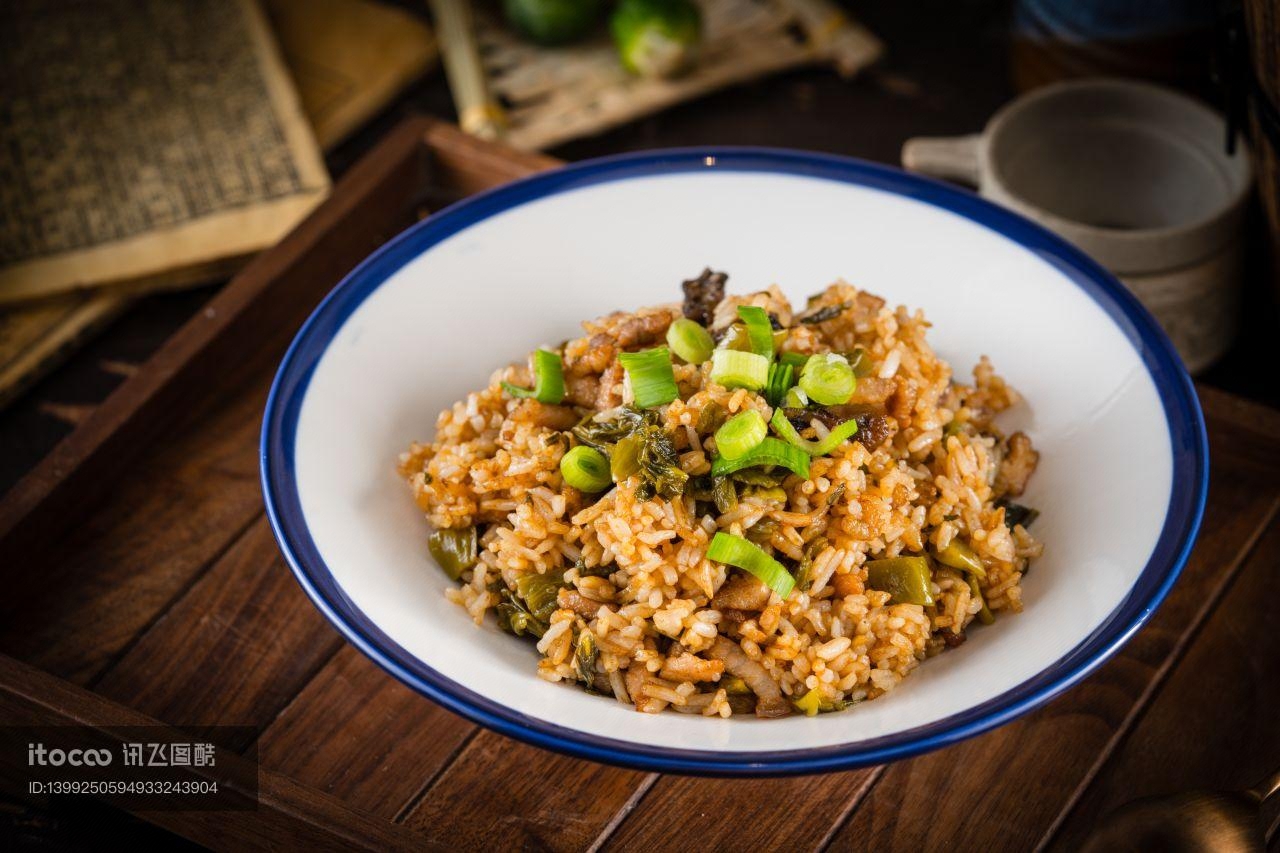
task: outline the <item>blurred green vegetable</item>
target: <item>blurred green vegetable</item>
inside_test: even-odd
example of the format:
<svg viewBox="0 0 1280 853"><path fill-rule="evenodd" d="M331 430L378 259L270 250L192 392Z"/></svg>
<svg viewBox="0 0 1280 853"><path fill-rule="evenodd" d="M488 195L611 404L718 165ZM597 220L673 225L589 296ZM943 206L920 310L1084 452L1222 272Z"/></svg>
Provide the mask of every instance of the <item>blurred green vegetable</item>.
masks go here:
<svg viewBox="0 0 1280 853"><path fill-rule="evenodd" d="M469 569L477 562L477 530L473 527L451 529L447 528L437 530L430 535L427 545L432 556L450 579L457 581L465 570Z"/></svg>
<svg viewBox="0 0 1280 853"><path fill-rule="evenodd" d="M623 67L641 77L668 78L678 75L690 65L701 37L702 25L701 14L697 6L689 0L621 0L611 16L610 27Z"/></svg>
<svg viewBox="0 0 1280 853"><path fill-rule="evenodd" d="M587 34L599 19L602 4L597 0L503 0L504 12L509 23L520 33L532 41L545 46L562 45L576 40Z"/></svg>

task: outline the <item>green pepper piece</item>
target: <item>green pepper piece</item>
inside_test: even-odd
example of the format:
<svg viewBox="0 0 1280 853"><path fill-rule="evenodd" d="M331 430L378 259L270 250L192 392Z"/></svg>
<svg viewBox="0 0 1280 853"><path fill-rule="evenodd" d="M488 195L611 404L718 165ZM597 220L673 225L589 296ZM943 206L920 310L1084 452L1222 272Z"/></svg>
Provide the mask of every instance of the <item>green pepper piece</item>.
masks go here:
<svg viewBox="0 0 1280 853"><path fill-rule="evenodd" d="M941 563L947 566L968 572L981 579L986 579L986 572L981 560L970 547L957 539L953 539L946 548L936 553L935 558Z"/></svg>
<svg viewBox="0 0 1280 853"><path fill-rule="evenodd" d="M475 526L463 528L445 528L437 530L431 534L428 540L428 547L432 556L440 567L451 580L458 581L463 572L474 566L478 558L477 534Z"/></svg>
<svg viewBox="0 0 1280 853"><path fill-rule="evenodd" d="M935 604L931 592L931 571L928 558L916 556L871 560L866 563L868 574L867 584L873 589L891 594L890 604L910 603L925 606Z"/></svg>

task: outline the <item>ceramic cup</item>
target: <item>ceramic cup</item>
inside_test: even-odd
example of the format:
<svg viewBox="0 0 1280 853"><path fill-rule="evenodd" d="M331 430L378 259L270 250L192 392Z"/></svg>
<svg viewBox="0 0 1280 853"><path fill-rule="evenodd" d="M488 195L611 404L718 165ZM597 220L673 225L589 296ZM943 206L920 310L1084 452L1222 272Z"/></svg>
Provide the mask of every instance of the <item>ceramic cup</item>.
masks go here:
<svg viewBox="0 0 1280 853"><path fill-rule="evenodd" d="M993 116L982 133L958 137L910 139L902 150L902 162L909 169L970 184L986 196L1054 230L1112 271L1142 300L1166 329L1191 372L1203 370L1227 350L1235 331L1245 208L1252 177L1247 153L1241 144L1233 156L1226 155L1224 119L1199 102L1169 89L1135 81L1095 79L1047 86L1011 102Z"/></svg>

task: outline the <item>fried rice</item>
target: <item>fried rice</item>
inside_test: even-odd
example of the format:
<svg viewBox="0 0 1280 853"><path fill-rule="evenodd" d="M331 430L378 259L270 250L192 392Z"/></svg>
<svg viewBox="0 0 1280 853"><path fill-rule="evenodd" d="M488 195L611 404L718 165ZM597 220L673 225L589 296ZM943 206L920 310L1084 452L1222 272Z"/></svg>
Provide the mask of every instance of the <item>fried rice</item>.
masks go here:
<svg viewBox="0 0 1280 853"><path fill-rule="evenodd" d="M572 683L651 713L667 709L718 717L826 712L882 696L928 658L961 644L976 621L989 623L1022 610L1021 577L1043 548L1025 529L1036 513L1017 503L1038 458L1026 434L1005 435L992 419L1020 401L984 356L964 382L929 348L925 316L840 281L795 309L778 288L741 296L723 296L725 275L707 272L685 284L686 300L584 322L585 335L552 348L563 363L564 397L557 405L510 392L535 385L534 360L497 369L486 386L439 414L434 442L413 444L398 460L419 507L436 530L472 535L475 551L452 567L459 583L446 593L480 625L488 614L537 646L537 674L547 681ZM806 435L820 440L842 416L860 418L852 439L809 461L807 477L768 465L713 479L717 426L733 415L755 408L768 423L774 409L761 391L712 382L712 365L672 360L677 399L640 413L619 354L660 346L674 320L696 319L722 340L738 321L740 304L768 311L782 353L850 353L864 368L852 396L834 416L817 406L785 414ZM561 469L561 458L585 436L642 418L673 451L685 485L680 493L656 493L642 469L593 494L569 486ZM784 566L796 581L785 597L747 571L707 558L709 543L718 532L747 539ZM926 568L924 599L871 583L874 567L903 556Z"/></svg>

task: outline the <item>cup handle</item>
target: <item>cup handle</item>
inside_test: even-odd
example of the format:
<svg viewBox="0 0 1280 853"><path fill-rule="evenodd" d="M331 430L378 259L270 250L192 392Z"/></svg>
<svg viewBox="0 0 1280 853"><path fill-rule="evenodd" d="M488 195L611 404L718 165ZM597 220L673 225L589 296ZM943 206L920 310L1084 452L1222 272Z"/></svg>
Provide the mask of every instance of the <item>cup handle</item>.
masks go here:
<svg viewBox="0 0 1280 853"><path fill-rule="evenodd" d="M981 133L953 137L919 137L908 139L901 150L901 162L906 169L932 176L956 181L974 187L979 185L981 174L979 151L982 138Z"/></svg>

